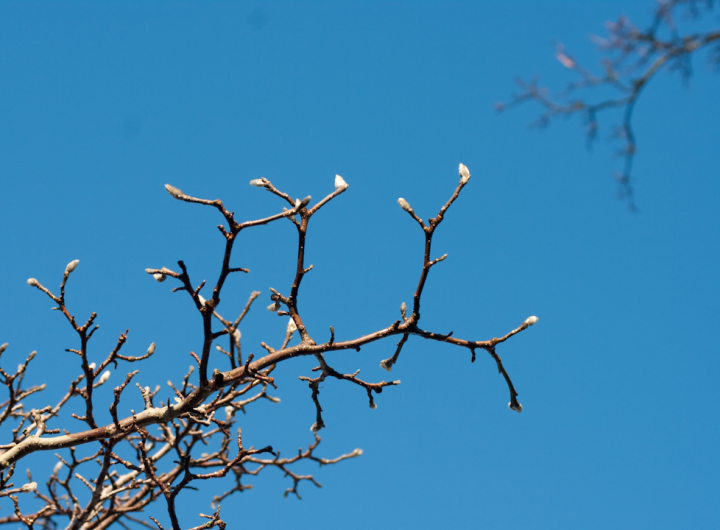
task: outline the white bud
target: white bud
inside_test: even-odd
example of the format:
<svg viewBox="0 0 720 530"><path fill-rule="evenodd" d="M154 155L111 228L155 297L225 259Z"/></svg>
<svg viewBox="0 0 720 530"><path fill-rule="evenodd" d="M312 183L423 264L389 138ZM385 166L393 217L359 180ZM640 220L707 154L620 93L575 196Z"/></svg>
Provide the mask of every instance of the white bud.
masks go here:
<svg viewBox="0 0 720 530"><path fill-rule="evenodd" d="M39 282L34 278L30 278L27 280L27 284L31 286L38 286L39 284Z"/></svg>
<svg viewBox="0 0 720 530"><path fill-rule="evenodd" d="M174 400L176 404L180 404L182 401L183 400L179 397L175 396L174 399Z"/></svg>
<svg viewBox="0 0 720 530"><path fill-rule="evenodd" d="M403 210L407 212L411 212L413 210L412 209L410 205L405 199L401 197L397 201L400 206Z"/></svg>
<svg viewBox="0 0 720 530"><path fill-rule="evenodd" d="M7 348L9 344L7 343L3 343L5 344L0 345L0 354L2 354Z"/></svg>
<svg viewBox="0 0 720 530"><path fill-rule="evenodd" d="M107 371L103 372L98 381L98 385L102 385L108 381L111 375L110 370L105 370Z"/></svg>
<svg viewBox="0 0 720 530"><path fill-rule="evenodd" d="M377 408L377 404L374 402L373 401L370 405L370 407L372 410L376 410Z"/></svg>
<svg viewBox="0 0 720 530"><path fill-rule="evenodd" d="M19 364L18 366L17 373L19 374L25 371L25 366L23 364Z"/></svg>
<svg viewBox="0 0 720 530"><path fill-rule="evenodd" d="M222 352L223 350L221 346L217 345L216 346L216 350Z"/></svg>
<svg viewBox="0 0 720 530"><path fill-rule="evenodd" d="M36 490L37 488L37 484L36 482L32 482L24 485L20 488L22 492L31 492Z"/></svg>
<svg viewBox="0 0 720 530"><path fill-rule="evenodd" d="M522 405L518 402L517 401L517 406L513 406L513 403L509 401L508 406L511 410L517 411L515 412L521 413L523 409Z"/></svg>
<svg viewBox="0 0 720 530"><path fill-rule="evenodd" d="M267 179L263 178L259 178L261 179L254 179L250 181L250 185L254 186L255 187L265 187L268 183Z"/></svg>
<svg viewBox="0 0 720 530"><path fill-rule="evenodd" d="M401 380L396 380L392 382L394 383L392 384L397 385L401 384Z"/></svg>
<svg viewBox="0 0 720 530"><path fill-rule="evenodd" d="M531 326L538 322L538 317L536 316L531 316L527 318L524 323L528 325L529 326Z"/></svg>
<svg viewBox="0 0 720 530"><path fill-rule="evenodd" d="M267 305L267 310L271 312L275 312L279 310L281 306L279 301L276 301L268 306Z"/></svg>
<svg viewBox="0 0 720 530"><path fill-rule="evenodd" d="M28 356L27 361L28 362L34 359L37 353L36 351L32 351Z"/></svg>
<svg viewBox="0 0 720 530"><path fill-rule="evenodd" d="M88 367L91 371L96 369L96 363L92 362L94 363L90 363Z"/></svg>
<svg viewBox="0 0 720 530"><path fill-rule="evenodd" d="M274 403L280 403L281 401L281 399L280 398L266 395L266 398L269 400Z"/></svg>
<svg viewBox="0 0 720 530"><path fill-rule="evenodd" d="M160 273L155 273L154 272L153 277L156 281L160 283L164 282L167 278L168 277L164 274Z"/></svg>
<svg viewBox="0 0 720 530"><path fill-rule="evenodd" d="M55 465L53 469L53 474L57 475L56 474L62 469L63 465L64 465L62 461L58 461Z"/></svg>
<svg viewBox="0 0 720 530"><path fill-rule="evenodd" d="M317 423L318 422L316 422L312 424L311 429L310 427L311 432L318 432L320 429Z"/></svg>
<svg viewBox="0 0 720 530"><path fill-rule="evenodd" d="M198 294L198 299L200 302L201 306L205 306L206 302L206 301L203 296Z"/></svg>
<svg viewBox="0 0 720 530"><path fill-rule="evenodd" d="M234 407L230 405L228 405L224 408L226 420L227 421L229 422L232 418L234 414Z"/></svg>
<svg viewBox="0 0 720 530"><path fill-rule="evenodd" d="M348 187L348 185L344 179L339 175L336 175L334 184L336 189L344 189Z"/></svg>
<svg viewBox="0 0 720 530"><path fill-rule="evenodd" d="M351 454L350 452L350 456L356 457L361 455L363 454L363 450L359 448L356 448Z"/></svg>
<svg viewBox="0 0 720 530"><path fill-rule="evenodd" d="M389 359L385 359L380 362L380 367L385 370L389 372L393 371L392 370L392 365L389 361L391 360Z"/></svg>
<svg viewBox="0 0 720 530"><path fill-rule="evenodd" d="M469 180L471 176L468 169L464 164L460 163L459 166L459 173L461 177L460 183L465 184L469 181Z"/></svg>
<svg viewBox="0 0 720 530"><path fill-rule="evenodd" d="M400 307L401 313L406 313L407 309L407 306L405 302L402 302L401 306Z"/></svg>
<svg viewBox="0 0 720 530"><path fill-rule="evenodd" d="M171 196L172 196L177 199L179 199L184 195L182 191L179 189L172 186L166 183L165 188Z"/></svg>
<svg viewBox="0 0 720 530"><path fill-rule="evenodd" d="M69 274L74 271L78 264L79 264L79 260L77 259L72 261L67 265L65 270L65 274Z"/></svg>
<svg viewBox="0 0 720 530"><path fill-rule="evenodd" d="M289 320L286 331L287 334L293 334L296 330L297 332L297 327L292 317Z"/></svg>
<svg viewBox="0 0 720 530"><path fill-rule="evenodd" d="M239 346L241 338L241 333L239 329L235 329L233 332L233 339L237 346L238 345Z"/></svg>
<svg viewBox="0 0 720 530"><path fill-rule="evenodd" d="M298 199L296 199L295 207L298 209L304 208L310 202L311 198L311 196L307 196L301 201Z"/></svg>

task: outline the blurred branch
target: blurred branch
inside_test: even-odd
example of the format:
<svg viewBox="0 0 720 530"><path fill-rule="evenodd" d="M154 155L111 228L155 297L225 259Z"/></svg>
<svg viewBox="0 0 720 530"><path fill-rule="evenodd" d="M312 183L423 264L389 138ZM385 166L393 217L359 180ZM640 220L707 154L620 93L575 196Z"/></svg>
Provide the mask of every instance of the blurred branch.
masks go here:
<svg viewBox="0 0 720 530"><path fill-rule="evenodd" d="M633 125L635 107L646 86L663 70L679 73L683 82L687 83L692 74L691 59L698 51L711 48L710 61L716 66L720 65L720 29L693 33L679 30L678 19L697 19L704 15L712 15L716 4L713 0L668 0L657 2L650 25L642 31L625 17L607 24L608 38L593 38L603 54L602 74L594 74L567 52L562 44L556 45L556 57L561 64L576 75L577 80L569 83L564 91L554 94L539 84L538 77L528 82L517 80L521 92L513 95L508 102L495 104L500 112L528 102L535 102L543 108L542 112L533 125L544 128L553 120L562 116L580 115L585 124L588 148L597 140L600 127L598 116L615 108L621 112L619 123L614 124L611 140L619 143L618 156L623 159L622 170L616 176L619 188L619 196L625 200L631 209L635 210L633 164L638 147ZM589 96L599 90L603 95L591 100Z"/></svg>

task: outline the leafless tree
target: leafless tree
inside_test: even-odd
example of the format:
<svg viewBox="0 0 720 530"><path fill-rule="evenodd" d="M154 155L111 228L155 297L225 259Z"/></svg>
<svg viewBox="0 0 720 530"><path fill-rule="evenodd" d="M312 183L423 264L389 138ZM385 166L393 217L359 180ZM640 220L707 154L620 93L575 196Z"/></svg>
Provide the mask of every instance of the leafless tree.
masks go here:
<svg viewBox="0 0 720 530"><path fill-rule="evenodd" d="M410 335L467 348L474 362L476 350L484 350L493 358L510 391L509 409L521 412L518 395L495 347L538 321L533 316L504 336L487 340L465 340L419 327L422 292L431 269L448 255L431 259L432 240L447 211L470 180L469 170L460 164L460 183L435 217L423 221L403 198L397 201L424 233L425 247L418 285L410 306L400 305L400 318L380 330L349 340L336 340L332 326L323 342L313 338L303 322L298 304L301 282L313 266L305 263L306 238L310 221L323 206L349 189L342 177L335 177L335 191L311 207L311 197L296 201L264 178L250 181L288 204L282 211L262 219L238 222L221 201L195 198L167 184L166 189L177 200L217 208L227 224L217 226L225 243L220 273L211 293L201 294L206 282L193 283L186 265L180 260L177 269L150 268L145 271L160 283L169 278L177 284L172 291L184 292L202 317L203 337L201 353L189 352L195 362L179 384L168 383L175 396L164 402L158 399L160 388L136 385L144 403L144 410L123 412L122 399L139 370L130 371L114 390L114 401L108 405L112 422L103 426L96 421L95 389L109 381L111 367L120 371L125 363L137 363L156 354L154 342L143 355L125 355L126 332L120 335L113 350L99 363L92 362L89 347L96 329L96 312L80 323L66 306L66 285L79 260L67 264L57 295L33 277L27 283L49 297L77 335L77 346L66 350L71 359L77 359L80 373L68 385L67 393L53 406L42 401L45 385L25 386L25 379L32 374L35 351L14 371L0 367L0 375L9 395L0 408L3 438L0 448L0 497L12 505L12 514L0 517L0 523L32 528L102 529L135 525L163 529L162 523L151 517L153 524L137 513L156 501L166 503L169 522L174 530L182 529L176 510L177 499L189 485L230 475L235 484L225 492L215 490L205 522L193 528L227 527L220 515L220 503L227 497L251 487L245 480L268 468L278 468L292 481L285 493L299 496L298 487L304 481L320 486L313 476L295 473L294 464L305 459L325 466L362 455L360 448L332 459L317 456L318 432L325 427L319 395L322 381L333 378L351 383L366 392L370 407L375 408L375 396L401 381L368 382L358 377L359 373L344 374L331 367L330 354L346 350L360 350L362 346L381 339L400 337L393 355L379 364L390 373ZM263 356L242 355L240 326L259 292L252 292L242 312L234 321L219 314L222 289L229 274L250 272L230 264L236 238L244 230L286 219L296 227L298 241L295 274L287 293L270 288L270 310L289 319L283 343L276 349L262 341ZM315 376L299 376L309 387L316 412L312 428L315 438L308 448L286 458L269 446L256 449L244 445L239 427L234 432L235 414L262 400L280 401L270 394L277 384L272 374L278 363L300 356L316 357ZM42 451L54 451L58 461L40 486L28 471L27 481L17 479L18 462ZM62 419L73 408L72 417L84 423L83 429L74 429ZM297 333L300 342L290 344ZM25 509L28 503L40 508Z"/></svg>
<svg viewBox="0 0 720 530"><path fill-rule="evenodd" d="M608 38L593 37L604 56L602 63L602 73L596 74L583 66L560 44L556 44L556 57L561 64L575 73L578 79L568 84L565 90L555 94L540 85L537 77L528 82L516 80L522 91L511 97L507 104L499 103L495 107L500 111L531 101L540 104L543 110L534 124L542 128L558 117L580 115L585 123L588 148L598 139L599 128L598 115L614 109L621 111L619 123L614 123L611 139L619 143L618 156L623 159L623 170L616 174L620 195L634 209L632 168L638 142L633 131L633 111L646 86L663 70L678 73L686 84L692 73L692 58L699 51L709 49L709 61L717 67L720 63L720 28L690 32L685 27L691 22L715 15L715 0L658 0L655 5L651 22L645 30L640 29L622 15L616 22L608 22Z"/></svg>

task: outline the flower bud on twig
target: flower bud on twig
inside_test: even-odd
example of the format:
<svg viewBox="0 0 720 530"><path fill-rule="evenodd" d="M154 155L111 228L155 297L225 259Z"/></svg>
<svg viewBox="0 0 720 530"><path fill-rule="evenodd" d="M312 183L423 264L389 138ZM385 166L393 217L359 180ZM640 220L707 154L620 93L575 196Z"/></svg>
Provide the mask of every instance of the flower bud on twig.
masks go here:
<svg viewBox="0 0 720 530"><path fill-rule="evenodd" d="M88 367L91 371L96 369L96 363L92 362L94 363L90 363Z"/></svg>
<svg viewBox="0 0 720 530"><path fill-rule="evenodd" d="M183 193L180 189L174 187L171 185L167 184L166 183L165 188L171 196L177 199L181 199L184 194Z"/></svg>
<svg viewBox="0 0 720 530"><path fill-rule="evenodd" d="M234 414L234 407L230 405L227 405L224 409L225 412L226 422L229 422L232 418Z"/></svg>
<svg viewBox="0 0 720 530"><path fill-rule="evenodd" d="M37 488L37 484L36 482L32 482L22 486L20 489L23 492L32 492L36 490Z"/></svg>
<svg viewBox="0 0 720 530"><path fill-rule="evenodd" d="M39 284L39 282L34 278L30 278L27 280L27 284L31 286L38 286Z"/></svg>
<svg viewBox="0 0 720 530"><path fill-rule="evenodd" d="M160 283L164 282L167 278L168 277L164 274L160 273L155 273L154 272L153 277L156 281Z"/></svg>
<svg viewBox="0 0 720 530"><path fill-rule="evenodd" d="M250 181L250 185L254 186L255 187L265 187L268 183L267 179L263 178L259 178L261 179L254 179Z"/></svg>
<svg viewBox="0 0 720 530"><path fill-rule="evenodd" d="M380 367L385 370L389 372L393 371L392 370L392 364L391 359L385 359L380 362Z"/></svg>
<svg viewBox="0 0 720 530"><path fill-rule="evenodd" d="M65 270L65 274L69 274L74 271L78 264L79 264L79 260L77 259L72 261L67 265Z"/></svg>
<svg viewBox="0 0 720 530"><path fill-rule="evenodd" d="M363 450L359 448L356 449L350 453L350 456L355 457L359 456L363 454Z"/></svg>
<svg viewBox="0 0 720 530"><path fill-rule="evenodd" d="M524 324L526 324L529 326L531 326L538 322L538 317L536 316L530 316L525 320Z"/></svg>
<svg viewBox="0 0 720 530"><path fill-rule="evenodd" d="M313 423L310 429L314 433L319 431L320 429L316 421L315 423Z"/></svg>
<svg viewBox="0 0 720 530"><path fill-rule="evenodd" d="M411 212L413 210L412 209L410 205L405 199L401 197L397 201L400 206L403 210L407 212Z"/></svg>
<svg viewBox="0 0 720 530"><path fill-rule="evenodd" d="M107 371L103 372L98 381L98 386L103 384L107 382L110 378L111 374L109 370L105 370Z"/></svg>
<svg viewBox="0 0 720 530"><path fill-rule="evenodd" d="M156 346L156 345L153 341L149 347L147 351L147 355L149 356L153 354L155 350Z"/></svg>
<svg viewBox="0 0 720 530"><path fill-rule="evenodd" d="M53 469L53 474L56 475L60 471L63 466L64 465L62 461L58 461L55 465Z"/></svg>
<svg viewBox="0 0 720 530"><path fill-rule="evenodd" d="M340 175L336 175L334 184L336 189L344 189L348 187L349 186L346 182Z"/></svg>
<svg viewBox="0 0 720 530"><path fill-rule="evenodd" d="M292 317L289 320L286 331L287 334L293 334L296 330L297 332L297 327Z"/></svg>
<svg viewBox="0 0 720 530"><path fill-rule="evenodd" d="M513 405L513 403L509 401L508 406L511 410L517 411L515 412L521 413L523 408L521 404L518 402L517 401L517 405Z"/></svg>
<svg viewBox="0 0 720 530"><path fill-rule="evenodd" d="M281 401L281 399L280 398L267 395L266 394L266 398L272 402L275 403L280 403Z"/></svg>
<svg viewBox="0 0 720 530"><path fill-rule="evenodd" d="M3 343L5 344L0 345L0 354L2 354L7 348L9 344L7 343Z"/></svg>
<svg viewBox="0 0 720 530"><path fill-rule="evenodd" d="M203 296L198 294L198 299L201 305L201 306L205 306L206 302L206 301Z"/></svg>
<svg viewBox="0 0 720 530"><path fill-rule="evenodd" d="M239 345L240 343L241 337L241 333L239 329L235 329L232 333L233 339L236 345Z"/></svg>
<svg viewBox="0 0 720 530"><path fill-rule="evenodd" d="M275 312L279 310L281 306L279 301L276 301L268 306L267 305L267 310L271 312Z"/></svg>
<svg viewBox="0 0 720 530"><path fill-rule="evenodd" d="M375 402L371 402L373 403L370 403L370 407L372 410L376 410L377 408L377 404Z"/></svg>
<svg viewBox="0 0 720 530"><path fill-rule="evenodd" d="M460 163L459 166L459 173L461 177L460 183L465 184L469 181L469 180L471 176L468 169L464 164Z"/></svg>

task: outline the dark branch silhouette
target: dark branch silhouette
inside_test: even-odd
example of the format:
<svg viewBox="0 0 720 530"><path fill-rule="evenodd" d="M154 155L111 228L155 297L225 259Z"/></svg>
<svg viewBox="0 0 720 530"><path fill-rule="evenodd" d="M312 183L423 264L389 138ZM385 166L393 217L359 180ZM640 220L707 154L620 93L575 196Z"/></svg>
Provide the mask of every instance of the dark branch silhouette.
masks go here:
<svg viewBox="0 0 720 530"><path fill-rule="evenodd" d="M26 410L25 401L46 389L44 384L23 389L23 381L36 355L33 351L14 373L0 370L9 398L0 405L0 423L3 427L4 444L0 446L0 496L12 501L14 513L0 517L0 524L23 524L28 528L55 528L62 522L69 529L106 529L116 523L126 529L127 522L163 530L163 523L151 517L152 523L137 516L149 505L164 498L172 530L181 530L175 505L184 490L196 484L231 475L234 486L213 496L207 521L195 528L225 528L219 503L233 494L253 487L245 481L267 468L277 468L293 481L284 494L300 497L298 487L303 481L321 486L312 475L297 475L292 466L303 459L325 466L362 455L360 448L330 460L315 455L320 439L317 435L307 449L285 458L270 445L259 449L244 447L240 429L234 427L236 413L263 399L276 403L281 400L268 394L277 384L272 374L278 363L300 356L317 358L316 377L298 376L308 383L316 412L311 430L316 433L325 427L320 400L320 384L328 378L351 383L366 392L371 409L376 407L375 399L385 388L400 385L400 380L371 382L358 378L359 370L347 375L331 367L333 353L345 350L360 350L363 345L389 337L400 336L395 355L379 364L389 372L410 336L453 344L470 350L474 362L476 349L485 350L492 356L510 391L509 409L521 412L518 394L495 348L506 340L538 321L533 316L505 336L488 340L465 340L419 328L422 293L431 269L447 257L431 258L432 239L448 210L471 178L467 167L460 165L460 182L438 214L424 222L403 198L397 202L422 228L425 240L424 259L409 315L405 302L400 306L401 318L378 330L351 340L336 342L332 326L329 342L316 342L304 324L298 304L302 279L313 268L304 261L310 220L323 206L349 189L342 177L336 177L335 191L311 207L311 197L294 201L265 178L251 181L252 185L266 190L284 200L290 206L264 219L238 222L221 201L195 198L167 184L166 189L177 200L214 207L227 222L219 227L225 246L219 277L206 299L201 293L206 283L194 284L187 266L180 260L176 271L166 267L145 269L160 284L171 278L178 284L172 290L185 293L202 318L203 340L201 353L189 352L195 361L179 385L168 381L173 397L158 401L160 388L136 385L144 404L143 411L127 410L122 398L139 370L130 371L115 389L109 409L113 421L105 426L96 423L94 389L110 381L111 369L122 370L123 363L137 363L157 354L154 342L142 356L124 354L128 331L120 335L113 350L98 364L90 361L89 345L95 331L95 312L81 325L65 305L66 284L80 262L75 260L66 267L58 297L32 277L27 283L49 296L77 334L79 347L65 350L78 357L80 372L58 404ZM240 324L260 292L252 292L241 314L233 321L219 314L222 290L229 273L250 271L230 265L234 245L240 231L284 219L291 221L298 234L295 275L286 294L271 288L271 310L289 318L284 340L278 350L262 342L266 354L257 358L251 353L242 360ZM18 486L12 481L19 461L39 451L59 451L56 464L42 489L28 473L28 482ZM82 415L71 416L85 424L84 430L51 428L64 422L59 413L79 402ZM43 506L32 513L20 508L21 496L31 496ZM91 454L78 458L77 448L93 443ZM230 369L208 369L226 358ZM228 340L227 349L216 343L220 340ZM289 345L296 333L300 343ZM214 319L222 324L213 328Z"/></svg>

